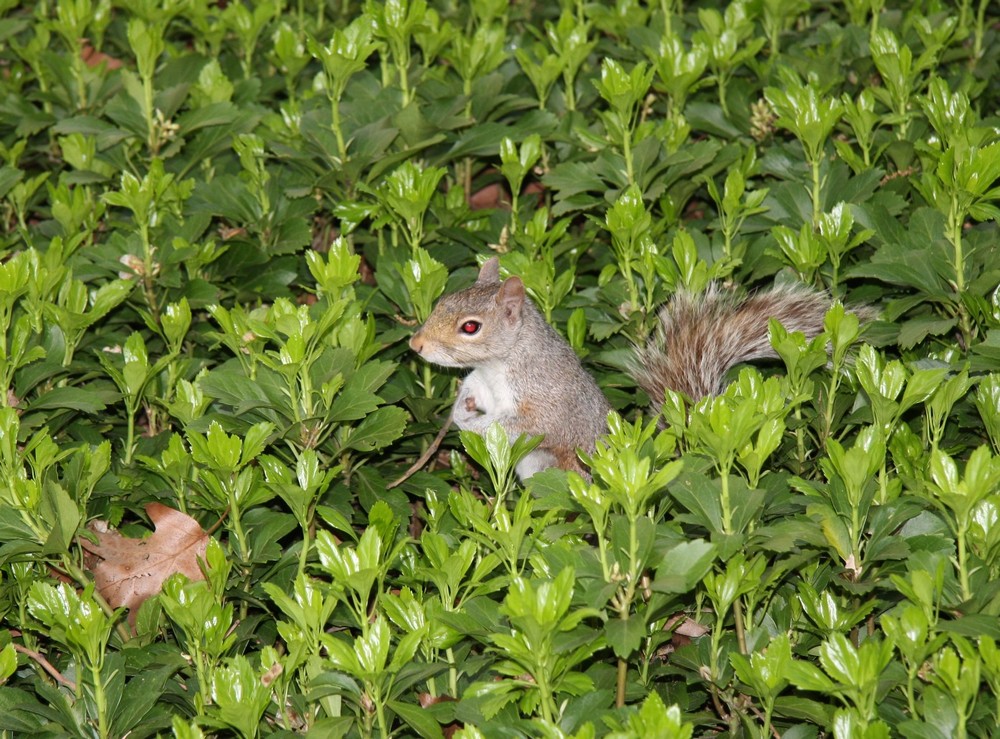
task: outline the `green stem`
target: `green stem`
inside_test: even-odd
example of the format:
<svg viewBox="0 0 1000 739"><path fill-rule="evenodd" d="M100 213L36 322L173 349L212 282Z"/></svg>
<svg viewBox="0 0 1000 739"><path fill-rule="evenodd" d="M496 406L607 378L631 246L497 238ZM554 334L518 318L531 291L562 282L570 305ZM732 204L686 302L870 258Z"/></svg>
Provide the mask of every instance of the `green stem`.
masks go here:
<svg viewBox="0 0 1000 739"><path fill-rule="evenodd" d="M13 303L9 305L4 305L0 310L0 356L8 357L7 338L7 334L12 321ZM10 386L8 381L7 386Z"/></svg>
<svg viewBox="0 0 1000 739"><path fill-rule="evenodd" d="M539 670L535 676L541 699L540 704L543 719L549 723L554 723L556 713L554 700L552 695L548 672L544 668ZM540 661L539 659L539 665L544 664L548 656L546 653Z"/></svg>
<svg viewBox="0 0 1000 739"><path fill-rule="evenodd" d="M744 655L748 654L746 641L745 628L743 616L742 601L741 597L738 597L733 604L734 622L740 653Z"/></svg>
<svg viewBox="0 0 1000 739"><path fill-rule="evenodd" d="M775 697L767 697L765 701L765 721L762 736L769 736L771 733L771 729L772 719L775 702Z"/></svg>
<svg viewBox="0 0 1000 739"><path fill-rule="evenodd" d="M914 686L920 664L916 665L908 665L907 674L907 682L905 691L910 714L910 718L915 720L919 718L919 715L915 699Z"/></svg>
<svg viewBox="0 0 1000 739"><path fill-rule="evenodd" d="M627 180L629 185L635 184L634 168L632 159L631 146L631 134L632 136L631 124L624 133L622 144L626 167Z"/></svg>
<svg viewBox="0 0 1000 739"><path fill-rule="evenodd" d="M820 166L820 157L817 152L810 160L812 175L812 222L814 229L818 228L819 219L821 212L821 189Z"/></svg>
<svg viewBox="0 0 1000 739"><path fill-rule="evenodd" d="M86 110L87 106L87 102L86 83L84 77L84 72L83 51L82 46L78 45L72 49L73 55L73 72L77 86L78 110Z"/></svg>
<svg viewBox="0 0 1000 739"><path fill-rule="evenodd" d="M802 474L805 469L806 456L805 443L805 433L801 422L802 418L801 407L797 405L795 409L794 415L797 422L795 431L798 474Z"/></svg>
<svg viewBox="0 0 1000 739"><path fill-rule="evenodd" d="M958 559L960 583L963 601L968 601L971 597L971 591L969 577L967 557L968 557L966 541L965 537L969 527L959 524L957 534Z"/></svg>
<svg viewBox="0 0 1000 739"><path fill-rule="evenodd" d="M380 732L383 739L389 736L388 726L385 714L384 702L381 695L375 690L372 695L375 704L377 721Z"/></svg>
<svg viewBox="0 0 1000 739"><path fill-rule="evenodd" d="M246 541L245 533L242 526L240 509L235 496L231 490L229 494L230 519L233 532L237 540L241 562L244 564L248 562L250 554Z"/></svg>
<svg viewBox="0 0 1000 739"><path fill-rule="evenodd" d="M827 447L827 443L833 434L833 425L835 409L835 401L836 395L839 385L839 378L840 368L835 358L833 367L831 369L829 386L828 387L824 413L822 436L820 445L825 454Z"/></svg>
<svg viewBox="0 0 1000 739"><path fill-rule="evenodd" d="M311 526L306 526L303 530L303 537L299 555L298 574L305 575L308 559L310 540L310 530Z"/></svg>
<svg viewBox="0 0 1000 739"><path fill-rule="evenodd" d="M429 399L433 397L433 372L429 363L425 362L423 364L423 384L425 397Z"/></svg>
<svg viewBox="0 0 1000 739"><path fill-rule="evenodd" d="M336 95L331 102L332 125L337 143L339 160L343 163L347 158L346 149L346 145L341 126L340 96Z"/></svg>
<svg viewBox="0 0 1000 739"><path fill-rule="evenodd" d="M399 78L399 82L402 95L403 107L409 104L412 100L413 94L409 87L408 76L407 72L409 59L407 59L405 64L401 62L397 67L397 71Z"/></svg>
<svg viewBox="0 0 1000 739"><path fill-rule="evenodd" d="M103 739L107 739L110 735L107 712L108 713L107 701L100 669L99 665L91 665L91 672L93 683L94 699L97 712L99 736Z"/></svg>
<svg viewBox="0 0 1000 739"><path fill-rule="evenodd" d="M602 570L603 577L606 582L610 583L611 579L611 569L608 562L607 551L607 542L603 534L606 524L603 520L599 528L595 527L597 534L597 540Z"/></svg>
<svg viewBox="0 0 1000 739"><path fill-rule="evenodd" d="M156 156L158 149L154 112L153 91L152 77L144 77L142 81L143 85L144 105L144 111L147 128L147 144L151 155Z"/></svg>
<svg viewBox="0 0 1000 739"><path fill-rule="evenodd" d="M861 535L862 537L861 525L860 502L853 501L851 503L851 533L852 553L855 560L854 567L860 567L861 561ZM858 496L859 501L860 501L860 490Z"/></svg>
<svg viewBox="0 0 1000 739"><path fill-rule="evenodd" d="M564 74L564 81L565 89L564 98L567 111L575 111L576 107L575 89L574 86L575 84L574 75L570 74Z"/></svg>
<svg viewBox="0 0 1000 739"><path fill-rule="evenodd" d="M630 617L631 613L631 605L634 600L642 564L639 560L639 551L638 534L636 522L641 514L635 510L627 511L629 518L629 570L627 574L626 585L619 601L618 606L619 618L626 622ZM625 705L625 699L628 665L624 658L618 658L616 704L620 708Z"/></svg>
<svg viewBox="0 0 1000 739"><path fill-rule="evenodd" d="M619 658L617 668L616 695L616 708L623 708L625 705L626 690L627 680L627 671L628 667L626 662L623 658Z"/></svg>
<svg viewBox="0 0 1000 739"><path fill-rule="evenodd" d="M721 493L721 502L723 521L723 532L726 534L732 534L732 515L730 501L729 481L728 480L730 466L728 463L722 471L720 479Z"/></svg>
<svg viewBox="0 0 1000 739"><path fill-rule="evenodd" d="M128 467L131 463L134 446L135 428L135 410L130 407L127 410L127 436L125 446L124 464Z"/></svg>
<svg viewBox="0 0 1000 739"><path fill-rule="evenodd" d="M455 656L452 648L450 647L446 649L446 655L449 666L449 685L450 695L455 698L459 697L458 686L458 671L456 665Z"/></svg>
<svg viewBox="0 0 1000 739"><path fill-rule="evenodd" d="M956 300L956 309L958 313L963 342L962 348L967 351L971 343L972 335L972 329L969 315L962 297L965 291L964 248L962 233L964 221L962 210L957 201L958 195L957 191L953 191L949 217L949 239L952 243L954 250L954 261Z"/></svg>
<svg viewBox="0 0 1000 739"><path fill-rule="evenodd" d="M198 646L196 639L191 639L189 646L191 649L191 658L195 666L195 672L198 683L198 692L195 698L195 707L198 714L203 713L205 709L212 701L204 654Z"/></svg>
<svg viewBox="0 0 1000 739"><path fill-rule="evenodd" d="M974 34L973 55L973 63L977 62L982 56L983 52L983 41L985 29L985 15L987 6L991 0L981 0L977 10Z"/></svg>

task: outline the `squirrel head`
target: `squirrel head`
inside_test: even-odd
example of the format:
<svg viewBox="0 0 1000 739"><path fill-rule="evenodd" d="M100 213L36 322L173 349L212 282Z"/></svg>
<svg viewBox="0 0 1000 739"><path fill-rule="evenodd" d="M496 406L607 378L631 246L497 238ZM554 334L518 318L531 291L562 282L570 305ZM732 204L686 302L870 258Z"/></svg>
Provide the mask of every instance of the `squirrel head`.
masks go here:
<svg viewBox="0 0 1000 739"><path fill-rule="evenodd" d="M476 281L471 287L442 297L426 321L410 339L409 346L426 360L443 366L456 367L475 367L484 365L507 355L516 344L527 299L523 282L516 275L500 281L498 258L494 257L484 262Z"/></svg>

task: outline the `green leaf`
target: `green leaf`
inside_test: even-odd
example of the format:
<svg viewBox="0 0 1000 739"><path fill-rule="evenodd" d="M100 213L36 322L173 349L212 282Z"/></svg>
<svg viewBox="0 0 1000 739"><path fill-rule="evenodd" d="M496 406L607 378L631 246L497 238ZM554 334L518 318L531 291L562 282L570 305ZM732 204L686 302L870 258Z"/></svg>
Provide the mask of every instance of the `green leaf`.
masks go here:
<svg viewBox="0 0 1000 739"><path fill-rule="evenodd" d="M676 594L689 592L695 588L710 570L716 557L716 546L701 539L681 543L664 553L662 563L656 568L655 575L650 587L657 592Z"/></svg>
<svg viewBox="0 0 1000 739"><path fill-rule="evenodd" d="M631 614L628 619L616 618L610 618L605 622L604 631L608 643L612 648L616 656L625 661L639 649L643 640L647 635L647 628L642 618L637 614Z"/></svg>
<svg viewBox="0 0 1000 739"><path fill-rule="evenodd" d="M83 518L79 506L62 487L54 483L44 485L40 510L44 520L52 526L43 548L46 553L60 555L68 552L70 547L76 536Z"/></svg>
<svg viewBox="0 0 1000 739"><path fill-rule="evenodd" d="M114 400L108 398L106 393L100 393L90 389L65 386L51 389L38 396L29 403L28 410L35 411L57 409L71 409L91 414L99 413L107 408L107 402Z"/></svg>
<svg viewBox="0 0 1000 739"><path fill-rule="evenodd" d="M439 739L444 736L440 725L427 710L422 707L396 700L387 702L388 707L400 716L405 723L419 736L423 739Z"/></svg>
<svg viewBox="0 0 1000 739"><path fill-rule="evenodd" d="M403 409L396 407L382 407L370 414L357 426L345 432L341 448L344 450L349 449L365 452L383 448L401 436L406 426L408 415Z"/></svg>

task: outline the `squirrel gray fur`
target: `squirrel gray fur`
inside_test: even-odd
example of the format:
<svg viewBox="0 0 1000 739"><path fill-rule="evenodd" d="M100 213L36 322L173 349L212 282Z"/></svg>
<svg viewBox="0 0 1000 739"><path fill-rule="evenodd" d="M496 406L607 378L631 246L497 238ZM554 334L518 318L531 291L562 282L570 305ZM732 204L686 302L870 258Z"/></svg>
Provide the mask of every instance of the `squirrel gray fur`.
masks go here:
<svg viewBox="0 0 1000 739"><path fill-rule="evenodd" d="M572 347L548 324L527 295L522 281L516 275L501 281L496 257L484 262L474 286L442 297L428 318L410 340L410 347L426 360L439 365L473 369L463 381L451 414L458 428L482 433L496 420L512 441L521 434L544 435L544 441L519 463L516 470L521 480L551 466L585 473L576 451L594 452L596 440L607 431L606 418L611 407L591 375L585 371ZM740 299L713 284L702 296L679 292L660 309L658 334L645 346L636 348L633 375L658 411L666 389L678 390L694 400L722 392L725 375L736 363L777 356L769 342L768 320L775 317L789 331L802 331L809 339L822 332L825 314L832 302L826 295L805 287L779 286Z"/></svg>

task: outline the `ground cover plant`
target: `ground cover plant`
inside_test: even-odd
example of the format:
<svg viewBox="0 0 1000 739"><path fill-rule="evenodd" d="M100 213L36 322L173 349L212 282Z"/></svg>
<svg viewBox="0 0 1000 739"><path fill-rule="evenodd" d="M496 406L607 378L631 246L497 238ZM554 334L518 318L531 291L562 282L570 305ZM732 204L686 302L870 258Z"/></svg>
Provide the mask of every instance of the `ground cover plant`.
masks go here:
<svg viewBox="0 0 1000 739"><path fill-rule="evenodd" d="M727 3L435 1L0 0L0 731L5 736L607 736L956 737L993 735L1000 722L1000 187L1000 15L988 1L772 0ZM472 283L479 263L495 253L580 355L615 407L607 439L589 461L593 480L551 469L520 485L512 467L533 442L450 431L430 462L400 482L445 422L459 375L418 361L405 342L441 294ZM837 305L814 342L771 326L781 363L739 369L723 396L698 403L669 394L658 420L626 371L632 345L650 336L657 306L679 288L700 292L712 279L744 289L799 280L882 313L866 327Z"/></svg>

